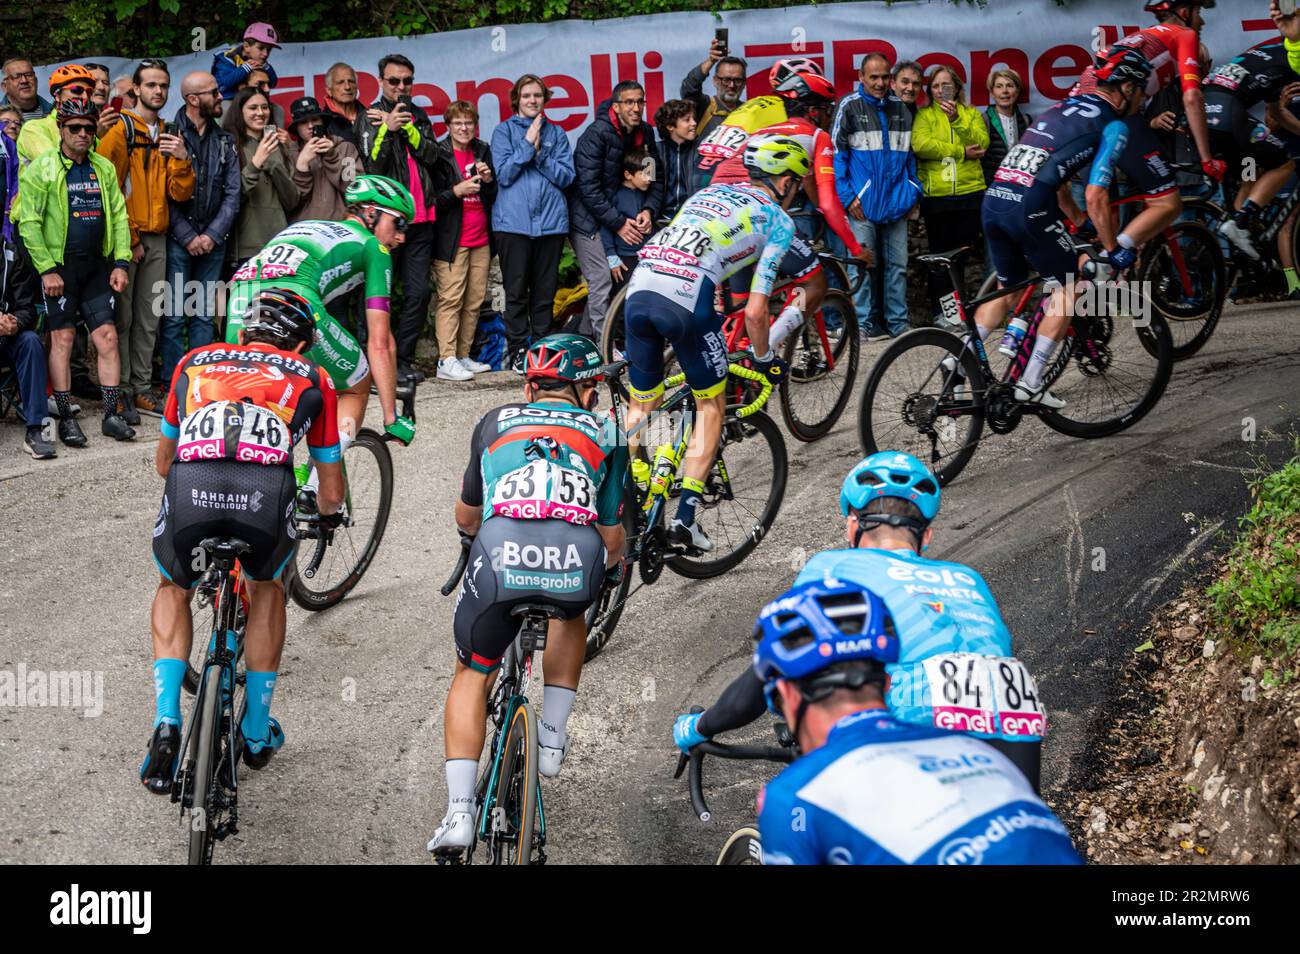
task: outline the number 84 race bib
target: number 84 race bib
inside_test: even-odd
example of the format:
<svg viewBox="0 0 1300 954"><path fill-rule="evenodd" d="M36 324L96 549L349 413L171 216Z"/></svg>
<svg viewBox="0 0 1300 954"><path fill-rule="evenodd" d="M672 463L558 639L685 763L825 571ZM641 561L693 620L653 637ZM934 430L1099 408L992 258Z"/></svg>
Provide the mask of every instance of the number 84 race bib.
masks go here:
<svg viewBox="0 0 1300 954"><path fill-rule="evenodd" d="M900 720L915 724L931 724L937 728L967 732L982 736L1031 740L1042 738L1046 732L1046 711L1039 699L1036 683L1023 664L1015 658L988 656L971 653L950 653L937 655L916 663L900 666L892 673L888 704Z"/></svg>

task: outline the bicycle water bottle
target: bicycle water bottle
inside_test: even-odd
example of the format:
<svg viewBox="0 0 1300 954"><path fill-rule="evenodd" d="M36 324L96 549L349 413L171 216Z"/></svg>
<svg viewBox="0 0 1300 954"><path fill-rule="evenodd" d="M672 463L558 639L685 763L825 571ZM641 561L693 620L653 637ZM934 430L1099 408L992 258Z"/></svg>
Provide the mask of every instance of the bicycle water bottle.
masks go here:
<svg viewBox="0 0 1300 954"><path fill-rule="evenodd" d="M661 444L656 449L650 482L651 492L660 496L667 496L671 488L677 464L672 446L668 444Z"/></svg>
<svg viewBox="0 0 1300 954"><path fill-rule="evenodd" d="M1009 357L1014 357L1017 353L1027 334L1028 323L1022 316L1016 316L1008 325L998 349L999 353Z"/></svg>
<svg viewBox="0 0 1300 954"><path fill-rule="evenodd" d="M650 483L651 467L650 463L638 457L633 459L630 463L630 468L633 480L636 485L639 492L646 493Z"/></svg>

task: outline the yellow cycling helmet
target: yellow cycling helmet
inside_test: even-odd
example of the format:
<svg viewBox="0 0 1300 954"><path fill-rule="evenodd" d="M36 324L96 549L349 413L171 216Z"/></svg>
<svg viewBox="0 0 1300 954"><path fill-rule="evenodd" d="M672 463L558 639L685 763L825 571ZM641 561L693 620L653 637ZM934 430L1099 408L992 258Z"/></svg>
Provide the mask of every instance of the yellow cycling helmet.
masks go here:
<svg viewBox="0 0 1300 954"><path fill-rule="evenodd" d="M751 178L767 178L790 174L800 178L808 175L811 169L811 160L803 146L796 139L776 134L756 134L749 137L743 150L743 164Z"/></svg>

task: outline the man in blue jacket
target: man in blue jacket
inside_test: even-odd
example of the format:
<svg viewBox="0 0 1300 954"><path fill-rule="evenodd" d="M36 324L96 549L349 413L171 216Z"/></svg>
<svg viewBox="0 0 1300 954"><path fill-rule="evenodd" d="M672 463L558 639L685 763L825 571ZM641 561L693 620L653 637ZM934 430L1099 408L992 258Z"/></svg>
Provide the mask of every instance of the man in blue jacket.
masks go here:
<svg viewBox="0 0 1300 954"><path fill-rule="evenodd" d="M909 327L906 293L908 249L906 216L922 195L911 145L912 113L903 102L890 94L890 63L881 53L867 54L860 67L860 83L838 106L831 134L835 150L834 166L838 195L849 216L850 226L863 248L872 249L883 268L882 294L877 294L873 274L862 284L856 303L858 314L864 319L863 332L870 340L903 334Z"/></svg>

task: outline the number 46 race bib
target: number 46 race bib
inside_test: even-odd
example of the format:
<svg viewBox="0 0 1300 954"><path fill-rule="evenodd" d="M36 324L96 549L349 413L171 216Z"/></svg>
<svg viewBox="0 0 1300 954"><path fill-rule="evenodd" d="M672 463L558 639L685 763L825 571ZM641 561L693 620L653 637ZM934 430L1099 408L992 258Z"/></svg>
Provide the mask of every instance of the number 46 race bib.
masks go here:
<svg viewBox="0 0 1300 954"><path fill-rule="evenodd" d="M539 519L558 518L573 524L586 525L597 519L595 485L584 473L562 467L553 461L538 460L504 475L494 486L492 498L493 513L520 519Z"/></svg>
<svg viewBox="0 0 1300 954"><path fill-rule="evenodd" d="M286 464L292 455L292 442L286 425L273 411L247 402L220 401L205 405L188 414L181 423L176 458L181 461L213 459L228 459L270 465Z"/></svg>
<svg viewBox="0 0 1300 954"><path fill-rule="evenodd" d="M889 695L889 705L901 719L912 723L929 722L937 728L975 733L980 735L1031 740L1041 738L1046 734L1046 711L1039 699L1036 683L1023 664L1015 658L988 656L970 653L951 653L938 655L910 665L897 667Z"/></svg>

